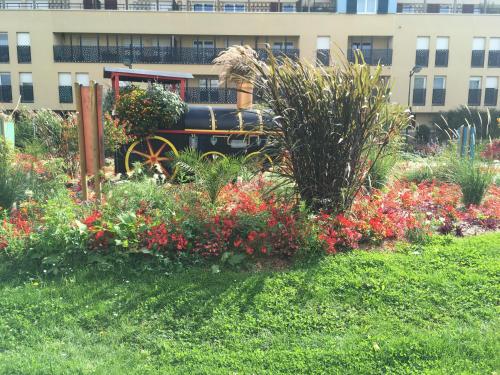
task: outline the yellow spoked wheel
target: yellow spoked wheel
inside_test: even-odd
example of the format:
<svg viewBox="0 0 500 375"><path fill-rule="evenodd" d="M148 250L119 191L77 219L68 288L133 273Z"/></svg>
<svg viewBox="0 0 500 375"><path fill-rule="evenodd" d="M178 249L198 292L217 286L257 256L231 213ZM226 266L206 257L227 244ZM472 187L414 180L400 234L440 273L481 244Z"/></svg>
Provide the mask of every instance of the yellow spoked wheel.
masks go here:
<svg viewBox="0 0 500 375"><path fill-rule="evenodd" d="M153 136L138 140L131 144L126 153L125 158L125 167L127 172L133 171L133 164L138 162L156 172L162 173L168 179L172 179L175 175L177 171L177 167L174 166L174 156L178 156L178 152L174 145L167 139L159 136Z"/></svg>
<svg viewBox="0 0 500 375"><path fill-rule="evenodd" d="M246 163L252 167L256 171L264 171L271 170L274 164L272 159L268 154L258 151L248 154L244 159Z"/></svg>
<svg viewBox="0 0 500 375"><path fill-rule="evenodd" d="M223 153L216 151L210 151L201 155L200 159L203 160L211 161L215 160L219 158L226 159L227 157Z"/></svg>

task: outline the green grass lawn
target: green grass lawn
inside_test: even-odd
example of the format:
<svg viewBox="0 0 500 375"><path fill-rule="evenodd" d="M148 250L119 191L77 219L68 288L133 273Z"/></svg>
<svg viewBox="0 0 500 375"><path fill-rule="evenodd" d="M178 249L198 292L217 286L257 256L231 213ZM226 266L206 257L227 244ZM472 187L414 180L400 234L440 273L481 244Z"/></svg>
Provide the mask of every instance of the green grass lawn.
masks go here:
<svg viewBox="0 0 500 375"><path fill-rule="evenodd" d="M428 245L420 251L404 253L359 252L328 257L314 264L283 271L250 273L224 272L213 274L207 269L194 269L173 275L108 273L89 270L78 271L73 276L50 281L21 279L3 266L0 287L0 374L337 374L421 374L490 374L500 370L499 317L500 237L499 233L458 240L446 245Z"/></svg>

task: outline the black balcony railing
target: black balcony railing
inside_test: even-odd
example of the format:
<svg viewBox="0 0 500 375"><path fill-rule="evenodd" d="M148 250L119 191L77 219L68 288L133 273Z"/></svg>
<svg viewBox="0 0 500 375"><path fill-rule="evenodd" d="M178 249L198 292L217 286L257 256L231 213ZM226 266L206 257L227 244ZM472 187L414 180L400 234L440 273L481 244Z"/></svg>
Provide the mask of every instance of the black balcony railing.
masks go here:
<svg viewBox="0 0 500 375"><path fill-rule="evenodd" d="M418 66L426 67L428 66L429 56L429 50L427 49L417 49L416 52L415 65Z"/></svg>
<svg viewBox="0 0 500 375"><path fill-rule="evenodd" d="M21 102L24 103L33 103L34 101L34 94L33 85L31 84L22 84L20 86Z"/></svg>
<svg viewBox="0 0 500 375"><path fill-rule="evenodd" d="M318 49L317 52L317 56L316 56L318 64L320 64L324 66L329 66L330 64L330 50L328 49Z"/></svg>
<svg viewBox="0 0 500 375"><path fill-rule="evenodd" d="M7 103L13 102L12 101L12 89L11 85L0 85L0 102Z"/></svg>
<svg viewBox="0 0 500 375"><path fill-rule="evenodd" d="M469 89L468 96L468 105L475 106L479 106L481 101L481 89Z"/></svg>
<svg viewBox="0 0 500 375"><path fill-rule="evenodd" d="M474 50L472 51L471 60L471 67L484 67L485 51L483 50Z"/></svg>
<svg viewBox="0 0 500 375"><path fill-rule="evenodd" d="M17 51L18 63L31 63L31 48L28 44L28 46L24 45L25 46L17 46Z"/></svg>
<svg viewBox="0 0 500 375"><path fill-rule="evenodd" d="M235 89L227 88L209 88L191 87L187 87L185 94L185 101L189 103L199 103L222 104L235 104L236 100L237 94Z"/></svg>
<svg viewBox="0 0 500 375"><path fill-rule="evenodd" d="M350 49L348 53L348 58L349 62L355 62L355 51L360 51L363 55L365 62L370 65L376 65L380 63L382 65L392 65L392 49L372 49L354 50Z"/></svg>
<svg viewBox="0 0 500 375"><path fill-rule="evenodd" d="M122 62L153 64L212 64L213 59L219 55L225 48L168 47L156 47L122 46L118 47L108 46L68 46L56 45L54 48L54 58L55 62L102 63L124 63ZM299 56L299 49L288 49L286 50L278 50L272 51L277 55L285 55L294 58ZM257 52L260 58L267 59L267 51L259 48Z"/></svg>
<svg viewBox="0 0 500 375"><path fill-rule="evenodd" d="M10 59L9 54L9 47L7 46L2 46L4 45L0 46L0 63L8 63Z"/></svg>
<svg viewBox="0 0 500 375"><path fill-rule="evenodd" d="M423 106L425 105L426 97L426 89L419 89L415 88L414 90L413 88L413 99L412 101L413 105L419 106Z"/></svg>
<svg viewBox="0 0 500 375"><path fill-rule="evenodd" d="M438 67L447 67L448 65L448 60L449 52L446 48L446 50L436 50L435 61L435 66Z"/></svg>
<svg viewBox="0 0 500 375"><path fill-rule="evenodd" d="M487 106L495 106L497 105L498 97L498 89L494 88L486 88L485 90L484 105Z"/></svg>
<svg viewBox="0 0 500 375"><path fill-rule="evenodd" d="M500 67L500 50L490 50L488 54L488 67Z"/></svg>
<svg viewBox="0 0 500 375"><path fill-rule="evenodd" d="M437 106L441 106L445 104L446 89L433 89L432 96L432 105Z"/></svg>
<svg viewBox="0 0 500 375"><path fill-rule="evenodd" d="M60 86L58 87L59 91L59 102L62 103L72 103L73 101L73 99L72 86Z"/></svg>

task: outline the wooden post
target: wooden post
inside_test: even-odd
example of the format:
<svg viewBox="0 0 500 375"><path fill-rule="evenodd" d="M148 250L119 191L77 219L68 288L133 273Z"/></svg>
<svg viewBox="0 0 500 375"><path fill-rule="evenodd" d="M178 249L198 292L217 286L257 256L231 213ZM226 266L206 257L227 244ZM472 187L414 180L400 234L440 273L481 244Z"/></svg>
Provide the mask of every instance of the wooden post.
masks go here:
<svg viewBox="0 0 500 375"><path fill-rule="evenodd" d="M93 168L94 174L94 186L96 198L97 201L100 202L102 197L101 194L101 184L100 153L100 149L98 121L97 96L97 85L95 81L90 81L90 92L91 114L90 118L91 122L92 133L91 131L92 141Z"/></svg>
<svg viewBox="0 0 500 375"><path fill-rule="evenodd" d="M78 135L78 139L80 162L80 177L82 193L82 200L84 201L88 200L87 172L85 147L84 124L83 123L82 109L81 86L78 82L74 84L75 92L75 97L77 113Z"/></svg>

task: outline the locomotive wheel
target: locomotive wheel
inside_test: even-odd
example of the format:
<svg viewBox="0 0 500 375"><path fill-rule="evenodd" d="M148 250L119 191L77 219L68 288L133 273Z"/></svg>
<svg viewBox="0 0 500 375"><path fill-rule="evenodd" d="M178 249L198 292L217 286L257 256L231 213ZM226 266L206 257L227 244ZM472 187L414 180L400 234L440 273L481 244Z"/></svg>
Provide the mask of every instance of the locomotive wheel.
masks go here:
<svg viewBox="0 0 500 375"><path fill-rule="evenodd" d="M257 171L263 171L270 170L273 166L273 162L271 158L268 154L259 151L258 151L248 154L243 161L252 163L255 167L256 172Z"/></svg>
<svg viewBox="0 0 500 375"><path fill-rule="evenodd" d="M168 139L158 136L153 136L138 140L131 144L126 153L125 158L125 167L127 172L133 171L133 163L138 162L142 163L147 167L154 171L157 166L167 179L172 179L175 175L177 171L177 167L173 167L174 157L179 155L175 146Z"/></svg>
<svg viewBox="0 0 500 375"><path fill-rule="evenodd" d="M212 161L217 159L220 158L226 159L227 157L223 153L216 151L210 151L201 155L200 159L203 160Z"/></svg>

